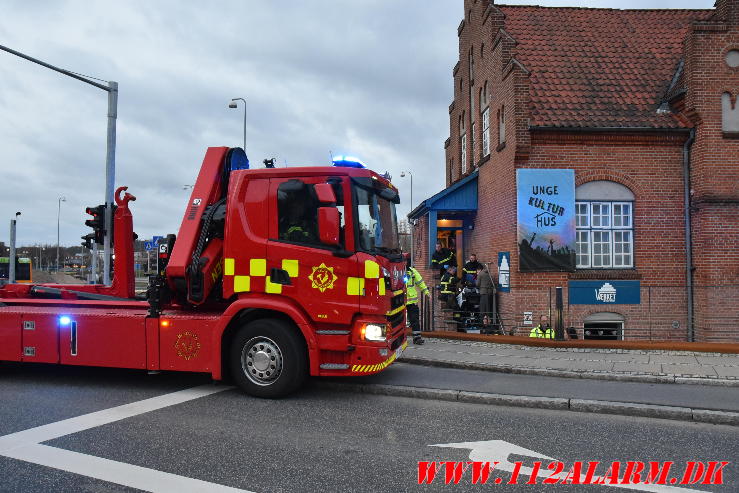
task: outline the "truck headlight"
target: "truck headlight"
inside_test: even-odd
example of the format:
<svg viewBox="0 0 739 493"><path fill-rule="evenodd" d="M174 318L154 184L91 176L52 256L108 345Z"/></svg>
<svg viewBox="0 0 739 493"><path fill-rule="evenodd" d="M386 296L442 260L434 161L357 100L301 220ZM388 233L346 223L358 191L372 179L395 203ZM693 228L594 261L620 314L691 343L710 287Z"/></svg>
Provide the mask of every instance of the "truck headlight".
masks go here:
<svg viewBox="0 0 739 493"><path fill-rule="evenodd" d="M362 335L362 339L369 341L377 341L381 342L386 340L386 326L378 324L374 324L370 323L363 326L361 331Z"/></svg>

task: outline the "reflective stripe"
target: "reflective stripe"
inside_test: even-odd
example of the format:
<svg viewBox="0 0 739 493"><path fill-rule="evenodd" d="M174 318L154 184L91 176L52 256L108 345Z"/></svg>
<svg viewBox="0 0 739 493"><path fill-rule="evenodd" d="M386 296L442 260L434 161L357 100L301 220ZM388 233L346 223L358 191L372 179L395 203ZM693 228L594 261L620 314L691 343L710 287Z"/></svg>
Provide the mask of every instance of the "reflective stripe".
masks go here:
<svg viewBox="0 0 739 493"><path fill-rule="evenodd" d="M380 371L389 366L396 358L398 353L397 349L390 357L381 363L373 365L353 365L351 371L357 373L368 373ZM402 352L408 345L408 341L404 341L406 342L399 348Z"/></svg>
<svg viewBox="0 0 739 493"><path fill-rule="evenodd" d="M250 289L250 276L234 276L234 292L248 292Z"/></svg>
<svg viewBox="0 0 739 493"><path fill-rule="evenodd" d="M290 277L297 277L299 272L299 264L297 260L289 259L282 259L282 269L286 271Z"/></svg>
<svg viewBox="0 0 739 493"><path fill-rule="evenodd" d="M269 276L265 276L265 291L266 293L277 294L281 294L282 292L282 284L274 283L272 283Z"/></svg>
<svg viewBox="0 0 739 493"><path fill-rule="evenodd" d="M252 277L260 277L265 279L264 292L274 294L281 294L283 286L280 284L272 283L267 273L267 260L263 258L253 258L248 260L248 275L235 275L236 271L236 263L234 258L224 258L224 277L233 277L233 290L235 293L252 291L251 280ZM281 261L282 269L285 270L290 278L297 277L299 272L299 264L297 259L284 259Z"/></svg>
<svg viewBox="0 0 739 493"><path fill-rule="evenodd" d="M364 278L348 277L347 280L347 295L354 296L359 296L363 295L364 287Z"/></svg>
<svg viewBox="0 0 739 493"><path fill-rule="evenodd" d="M386 313L386 316L392 316L402 311L405 307L402 305L397 308L396 309Z"/></svg>
<svg viewBox="0 0 739 493"><path fill-rule="evenodd" d="M266 259L250 259L250 266L249 273L251 276L260 277L266 275Z"/></svg>
<svg viewBox="0 0 739 493"><path fill-rule="evenodd" d="M224 261L224 275L230 276L234 275L235 264L235 260L232 258L226 258Z"/></svg>
<svg viewBox="0 0 739 493"><path fill-rule="evenodd" d="M378 263L374 261L370 260L366 260L364 265L365 271L364 277L370 279L378 279L380 276L380 267Z"/></svg>

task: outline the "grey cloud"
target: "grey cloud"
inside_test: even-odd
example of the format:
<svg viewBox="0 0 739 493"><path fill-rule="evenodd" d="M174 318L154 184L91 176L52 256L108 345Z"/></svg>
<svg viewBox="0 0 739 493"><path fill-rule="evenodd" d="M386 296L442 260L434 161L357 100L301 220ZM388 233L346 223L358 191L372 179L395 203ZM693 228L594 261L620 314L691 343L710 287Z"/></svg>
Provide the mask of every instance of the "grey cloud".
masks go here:
<svg viewBox="0 0 739 493"><path fill-rule="evenodd" d="M0 27L0 43L68 69L120 83L116 185L127 185L138 200L132 205L136 231L143 237L177 231L188 195L181 185L193 183L207 146L241 145L243 108L227 109L231 97L247 98L247 154L256 166L266 157L278 157L278 165L327 164L330 152L359 154L376 171L391 171L403 197L400 212L404 215L409 207L409 180L398 177L402 169L414 172L414 204L444 188L444 141L449 134L447 109L452 97L451 71L458 57L456 29L462 17L462 0L351 0L316 0L309 2L222 1L224 2L142 1L6 2ZM75 245L83 233L84 207L102 202L105 152L106 93L0 51L0 240L7 241L7 223L14 211L23 210L18 236L21 243L55 243L57 196L66 195L61 216L62 244ZM588 2L589 6L656 8L672 7L711 8L714 0L621 2Z"/></svg>

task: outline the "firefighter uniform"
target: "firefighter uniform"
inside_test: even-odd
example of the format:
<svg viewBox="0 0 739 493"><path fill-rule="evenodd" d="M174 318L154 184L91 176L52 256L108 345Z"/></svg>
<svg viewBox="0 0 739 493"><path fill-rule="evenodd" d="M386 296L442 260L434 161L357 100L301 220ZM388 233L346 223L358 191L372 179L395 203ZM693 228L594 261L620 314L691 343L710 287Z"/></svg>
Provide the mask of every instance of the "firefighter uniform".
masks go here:
<svg viewBox="0 0 739 493"><path fill-rule="evenodd" d="M454 253L449 248L438 248L434 253L431 260L432 268L439 270L441 276L443 276L446 271L448 267L456 265L456 258Z"/></svg>
<svg viewBox="0 0 739 493"><path fill-rule="evenodd" d="M477 272L484 268L483 264L475 260L471 260L464 264L463 271L463 276L464 280L470 282L474 282L477 278Z"/></svg>
<svg viewBox="0 0 739 493"><path fill-rule="evenodd" d="M456 268L450 267L443 275L440 282L441 288L441 295L440 299L447 304L447 307L453 308L457 305L456 301L457 291L457 285L459 280L456 276Z"/></svg>
<svg viewBox="0 0 739 493"><path fill-rule="evenodd" d="M550 326L546 325L543 328L540 323L530 331L529 337L535 338L539 338L554 339L554 330Z"/></svg>
<svg viewBox="0 0 739 493"><path fill-rule="evenodd" d="M420 274L414 267L408 266L406 275L407 279L406 283L407 293L406 313L412 330L413 344L423 344L424 340L421 336L418 304L419 298L419 288L424 296L429 296L429 291Z"/></svg>

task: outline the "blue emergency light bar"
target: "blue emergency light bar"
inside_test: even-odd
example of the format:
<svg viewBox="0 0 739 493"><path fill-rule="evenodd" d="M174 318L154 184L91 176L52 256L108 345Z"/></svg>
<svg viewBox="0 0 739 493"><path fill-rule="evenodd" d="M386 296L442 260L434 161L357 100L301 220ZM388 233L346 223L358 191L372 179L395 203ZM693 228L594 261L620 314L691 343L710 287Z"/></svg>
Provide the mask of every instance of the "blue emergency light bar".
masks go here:
<svg viewBox="0 0 739 493"><path fill-rule="evenodd" d="M366 168L363 162L359 159L355 157L341 155L333 158L333 166L340 167L362 168Z"/></svg>

